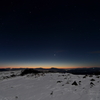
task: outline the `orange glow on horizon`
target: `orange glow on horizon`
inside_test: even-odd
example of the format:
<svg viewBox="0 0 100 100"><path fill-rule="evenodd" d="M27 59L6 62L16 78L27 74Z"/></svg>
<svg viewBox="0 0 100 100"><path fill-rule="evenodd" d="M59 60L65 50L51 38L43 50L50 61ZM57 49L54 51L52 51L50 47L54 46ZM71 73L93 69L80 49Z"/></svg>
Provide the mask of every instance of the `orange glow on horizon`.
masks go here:
<svg viewBox="0 0 100 100"><path fill-rule="evenodd" d="M53 68L64 69L68 69L81 68L92 68L90 67L82 67L84 66L80 67L82 66L78 66L76 67L77 66L71 67L72 66L67 67L69 66L66 66L62 67L64 66L60 67L53 66L45 67L39 66L35 67L31 66L33 67L29 66L30 67L26 66L2 66L4 67L0 67L0 69L5 68L5 69L8 68L12 68L10 69L15 68L42 68L46 69Z"/></svg>

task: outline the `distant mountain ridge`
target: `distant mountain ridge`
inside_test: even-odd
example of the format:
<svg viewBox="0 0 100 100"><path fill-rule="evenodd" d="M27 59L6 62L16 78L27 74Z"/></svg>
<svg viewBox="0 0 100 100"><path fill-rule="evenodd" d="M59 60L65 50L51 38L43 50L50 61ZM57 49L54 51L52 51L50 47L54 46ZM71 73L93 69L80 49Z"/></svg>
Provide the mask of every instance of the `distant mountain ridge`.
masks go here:
<svg viewBox="0 0 100 100"><path fill-rule="evenodd" d="M74 68L74 69L69 69L67 70L67 69L50 68L50 69L44 69L44 68L33 68L34 69L38 71L41 71L41 72L51 72L51 73L56 73L56 72L59 72L59 73L71 73L71 74L76 74L76 75L84 75L84 74L95 74L95 75L100 75L100 67L93 67L93 68ZM24 70L24 69L30 69L30 68L12 68L11 70L10 68L5 68L4 69L2 68L2 69L0 69L0 71L16 71L16 70ZM31 69L32 69L32 68Z"/></svg>
<svg viewBox="0 0 100 100"><path fill-rule="evenodd" d="M48 69L40 68L32 68L38 71L49 72L66 72L66 70L64 69L52 68ZM12 69L8 68L5 68L3 69L4 68L0 69L0 71L13 71L20 70L29 69L33 69L31 68L10 68Z"/></svg>
<svg viewBox="0 0 100 100"><path fill-rule="evenodd" d="M94 75L92 74L96 75L100 75L100 68L98 67L95 67L91 68L81 68L71 69L66 72L69 73L76 74L79 75L90 74Z"/></svg>
<svg viewBox="0 0 100 100"><path fill-rule="evenodd" d="M55 72L66 72L66 70L64 69L52 68L48 69L40 68L34 68L37 70L42 71Z"/></svg>
<svg viewBox="0 0 100 100"><path fill-rule="evenodd" d="M0 71L13 71L20 70L24 70L26 68L1 68Z"/></svg>

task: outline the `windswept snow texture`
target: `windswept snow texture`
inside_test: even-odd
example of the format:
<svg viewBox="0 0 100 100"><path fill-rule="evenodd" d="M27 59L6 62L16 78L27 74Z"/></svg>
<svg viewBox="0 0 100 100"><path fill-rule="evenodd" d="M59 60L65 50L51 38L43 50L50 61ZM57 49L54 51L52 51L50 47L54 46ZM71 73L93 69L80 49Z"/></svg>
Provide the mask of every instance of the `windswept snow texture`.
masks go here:
<svg viewBox="0 0 100 100"><path fill-rule="evenodd" d="M32 75L18 76L4 79L0 78L0 100L100 100L100 85L99 80L100 82L99 76L91 75L92 76L78 75L74 75L66 73L67 74L59 73L47 73L43 75L42 76L41 73L38 75ZM2 76L8 75L6 71L6 73L2 73L1 71L0 76L0 77L4 77ZM12 72L9 72L9 76L11 73ZM15 71L14 73L16 73Z"/></svg>

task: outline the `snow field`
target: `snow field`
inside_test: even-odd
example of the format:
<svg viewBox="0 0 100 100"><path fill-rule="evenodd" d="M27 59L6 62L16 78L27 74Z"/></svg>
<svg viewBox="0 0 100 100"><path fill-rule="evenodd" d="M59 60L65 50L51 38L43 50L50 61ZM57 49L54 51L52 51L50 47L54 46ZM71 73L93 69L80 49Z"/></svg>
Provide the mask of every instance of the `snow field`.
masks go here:
<svg viewBox="0 0 100 100"><path fill-rule="evenodd" d="M92 77L88 76L85 77L87 78L82 78L86 75L74 75L66 73L65 74L61 73L47 73L43 76L39 75L39 76L32 75L18 76L5 79L1 79L0 82L0 100L100 100L100 82L99 84L100 78L96 78L98 77L94 75ZM7 76L7 75L10 76L11 74L11 72L6 72L6 74L1 72L0 77ZM14 73L17 75L18 75L18 72L15 71ZM77 84L72 85L74 81ZM91 82L93 83L92 85L90 84ZM92 78L92 82L91 80Z"/></svg>

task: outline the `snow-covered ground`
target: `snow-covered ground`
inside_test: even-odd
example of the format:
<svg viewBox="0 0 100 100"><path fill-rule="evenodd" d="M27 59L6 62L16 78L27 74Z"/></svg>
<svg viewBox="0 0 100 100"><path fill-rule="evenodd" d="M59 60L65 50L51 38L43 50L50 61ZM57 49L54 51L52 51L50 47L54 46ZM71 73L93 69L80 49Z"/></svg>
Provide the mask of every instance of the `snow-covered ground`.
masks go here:
<svg viewBox="0 0 100 100"><path fill-rule="evenodd" d="M20 76L4 78L3 80L3 77L10 76L13 74L19 75L17 74L19 73L18 71L12 72L8 71L10 72L0 72L0 100L100 100L100 80L99 76L94 76L96 75L91 76L79 75L74 75L66 73L67 74L59 73L47 73L43 75L33 75Z"/></svg>

